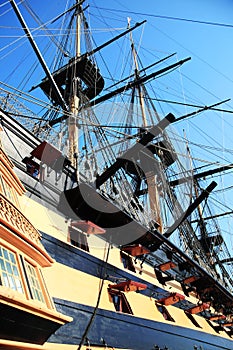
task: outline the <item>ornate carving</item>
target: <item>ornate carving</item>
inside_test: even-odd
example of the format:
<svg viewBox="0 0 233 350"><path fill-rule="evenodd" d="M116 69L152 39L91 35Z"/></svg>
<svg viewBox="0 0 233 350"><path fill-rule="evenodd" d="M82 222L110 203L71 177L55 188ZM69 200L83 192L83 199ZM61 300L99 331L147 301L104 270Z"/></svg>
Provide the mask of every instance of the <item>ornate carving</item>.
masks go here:
<svg viewBox="0 0 233 350"><path fill-rule="evenodd" d="M27 238L31 238L29 239L38 245L41 246L41 235L25 216L7 199L4 195L0 194L0 221L7 223L14 227L14 229L20 233L22 236L22 234Z"/></svg>

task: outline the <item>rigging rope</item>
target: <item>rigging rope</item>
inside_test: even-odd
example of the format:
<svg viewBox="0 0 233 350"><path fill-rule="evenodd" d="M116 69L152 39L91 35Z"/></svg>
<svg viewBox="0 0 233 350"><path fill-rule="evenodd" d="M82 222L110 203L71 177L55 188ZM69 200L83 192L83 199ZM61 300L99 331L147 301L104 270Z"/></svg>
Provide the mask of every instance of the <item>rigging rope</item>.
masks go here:
<svg viewBox="0 0 233 350"><path fill-rule="evenodd" d="M81 348L84 342L93 323L98 310L101 297L103 289L105 278L106 280L106 275L107 267L109 256L111 245L111 243L108 243L107 253L106 256L105 261L103 261L103 265L102 267L103 269L101 274L100 272L100 278L99 291L97 300L96 305L91 316L89 321L83 334L77 350L81 350Z"/></svg>
<svg viewBox="0 0 233 350"><path fill-rule="evenodd" d="M189 19L185 18L168 16L151 14L151 13L136 12L131 10L132 9L124 10L110 8L93 6L99 9L104 10L115 12L127 13L129 16L129 13L134 14L136 14L142 16L146 16L156 18L160 18L172 20L185 21L193 23L204 24L216 26L219 26L233 28L233 26L232 24L228 24L216 22L204 21Z"/></svg>

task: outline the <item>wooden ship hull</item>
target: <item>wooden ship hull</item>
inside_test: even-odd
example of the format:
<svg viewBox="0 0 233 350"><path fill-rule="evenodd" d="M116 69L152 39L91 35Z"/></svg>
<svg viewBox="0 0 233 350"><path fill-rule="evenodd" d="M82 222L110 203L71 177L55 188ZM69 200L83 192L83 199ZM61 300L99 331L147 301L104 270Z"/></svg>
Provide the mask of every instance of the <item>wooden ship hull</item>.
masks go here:
<svg viewBox="0 0 233 350"><path fill-rule="evenodd" d="M147 75L144 68L140 69L131 31L145 22L137 23L131 29L129 20L127 30L103 44L80 55L80 37L76 38L76 55L51 73L14 1L9 0L46 76L37 86L51 100L51 110L30 129L16 119L22 115L12 112L17 106L16 99L12 104L8 95L1 101L0 118L1 123L0 174L0 307L2 312L0 318L0 349L83 350L117 349L122 350L204 350L233 349L233 297L230 287L233 283L230 272L223 265L221 269L215 266L221 262L213 248L223 246L224 242L219 230L208 236L200 205L207 199L217 183L211 182L206 189L195 187L196 192L187 206L182 196L181 202L174 188L191 180L197 181L199 174L186 173L166 130L168 126L178 120L171 112L161 119L153 106L153 124L149 127L146 118L147 92L144 84L152 79L178 67L190 59L185 59ZM118 145L119 136L111 143L93 111L93 107L118 95L132 90L131 105L138 98L142 123L136 127L137 134L128 133L129 122L125 123L123 147L114 153L111 145ZM129 81L125 85L101 95L105 82L93 58L93 54L127 34L130 40L135 73L119 82ZM88 25L84 15L83 0L79 0L54 21L74 10L73 20L77 16L75 33L80 33L80 20L84 19L85 35L88 31ZM60 130L51 142L47 136L48 130L55 130L59 123L68 129L68 152L55 144L62 134ZM195 235L190 217L195 210L200 214L197 219L200 237ZM184 247L176 245L172 236L178 230ZM168 215L162 215L160 201L167 205ZM77 140L82 126L84 130L80 149ZM100 151L103 157L98 168L97 163ZM174 219L170 225L162 222L167 219ZM61 54L67 58L68 54L63 50ZM229 256L224 262L233 262Z"/></svg>
<svg viewBox="0 0 233 350"><path fill-rule="evenodd" d="M81 349L94 349L107 348L140 350L153 348L174 350L189 349L231 349L232 345L231 325L225 325L224 317L215 311L209 311L209 303L198 300L195 290L195 283L189 283L188 279L179 282L176 275L180 272L176 264L161 255L161 264L154 266L143 262L141 257L148 253L149 249L139 244L119 248L113 244L107 253L107 242L103 239L106 230L86 220L75 221L72 228L64 215L58 211L55 205L59 200L59 185L54 185L54 170L41 182L28 172L26 166L17 156L13 145L20 145L21 156L27 157L41 142L6 114L1 112L2 125L6 132L1 134L2 144L10 158L15 163L14 171L21 180L27 191L21 200L21 208L41 234L43 247L53 261L52 265L43 269L43 277L57 311L73 320L61 327L38 345L37 336L25 328L25 334L30 334L29 338L18 328L17 332L10 326L2 328L0 345L7 349L77 349L87 329L88 333L83 342ZM4 309L9 318L9 322L21 322L17 313ZM30 328L37 324L43 333L42 322L30 319ZM191 292L185 292L184 283L187 288ZM80 235L84 235L85 239L80 240ZM15 142L9 144L9 138ZM6 325L5 316L2 322Z"/></svg>

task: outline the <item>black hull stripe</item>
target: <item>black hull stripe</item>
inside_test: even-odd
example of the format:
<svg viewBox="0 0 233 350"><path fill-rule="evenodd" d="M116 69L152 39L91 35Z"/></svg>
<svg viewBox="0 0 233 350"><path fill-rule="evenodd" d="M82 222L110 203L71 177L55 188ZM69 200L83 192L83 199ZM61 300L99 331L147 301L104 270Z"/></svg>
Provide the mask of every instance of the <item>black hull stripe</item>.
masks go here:
<svg viewBox="0 0 233 350"><path fill-rule="evenodd" d="M178 326L173 323L169 324L163 323L157 321L144 319L130 315L99 309L92 327L88 336L92 344L101 344L100 339L104 338L108 345L114 347L141 350L153 349L154 345L157 345L163 349L166 345L171 350L194 350L196 345L198 350L216 350L218 349L233 350L233 340L221 338L217 336ZM85 252L42 232L44 246L51 256L58 262L75 269L89 274L96 277L100 277L102 269L103 262L99 259ZM59 299L55 299L55 302L57 310L74 318L73 322L62 327L50 338L51 342L67 344L78 344L84 332L93 311L93 307ZM115 282L117 278L131 279L132 275L108 263L107 272L109 280ZM135 275L134 280L148 285L146 292L142 293L149 296L153 293L164 293L163 289L155 286L140 278Z"/></svg>
<svg viewBox="0 0 233 350"><path fill-rule="evenodd" d="M103 261L91 255L85 251L79 249L48 235L45 233L41 232L43 238L42 242L45 248L52 257L58 262L67 266L96 277L100 278L103 276L101 275L103 268ZM140 292L141 294L158 299L167 292L164 289L154 285L135 274L135 276L110 264L107 264L106 275L106 279L114 283L118 280L122 280L123 279L127 280L132 279L137 282L146 284L148 288ZM190 308L192 304L185 300L178 303L174 306L184 309Z"/></svg>
<svg viewBox="0 0 233 350"><path fill-rule="evenodd" d="M233 350L233 340L216 336L199 331L161 322L139 318L131 315L99 309L93 324L89 333L88 338L91 344L97 344L101 345L101 338L103 338L110 347L127 348L137 350L148 350L153 349L156 344L162 349L167 346L169 350L217 350L222 349L229 350ZM56 333L50 337L49 341L52 342L67 344L78 344L85 330L87 324L90 318L94 308L89 306L58 299L54 300L57 310L74 318L74 321L60 328Z"/></svg>

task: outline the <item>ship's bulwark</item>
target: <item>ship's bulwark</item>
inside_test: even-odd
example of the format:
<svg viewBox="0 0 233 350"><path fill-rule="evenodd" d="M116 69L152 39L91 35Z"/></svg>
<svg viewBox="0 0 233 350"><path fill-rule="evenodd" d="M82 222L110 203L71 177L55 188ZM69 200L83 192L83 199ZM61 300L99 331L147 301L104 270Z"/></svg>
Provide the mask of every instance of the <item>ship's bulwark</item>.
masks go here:
<svg viewBox="0 0 233 350"><path fill-rule="evenodd" d="M225 331L218 333L207 324L206 320L202 319L202 329L192 325L185 315L181 304L173 308L174 312L184 316L181 322L166 322L159 312L155 314L155 301L160 295L169 291L155 279L154 272L149 284L143 275L147 273L147 266L142 275L137 273L132 275L125 269L120 261L120 251L115 247L119 257L107 265L106 274L106 284L104 288L105 298L107 298L108 281L114 283L118 280L126 280L132 278L136 281L147 284L148 288L140 293L134 293L136 297L142 296L144 298L134 305L137 309L134 315L123 314L115 311L112 303L106 299L105 305L100 305L87 337L92 344L101 344L101 337L111 346L126 349L150 349L157 344L162 350L166 346L171 350L193 350L195 346L205 350L232 349L232 341ZM40 215L41 205L35 191L29 194L28 202L25 208L30 208L30 218L35 221L38 228L44 227L46 234L42 233L44 245L47 251L59 266L68 268L73 276L68 282L66 278L66 271L61 275L59 268L52 277L52 279L59 280L59 286L53 287L50 274L47 278L45 270L46 281L52 293L57 310L68 316L73 316L74 320L69 324L63 326L49 338L49 342L78 345L94 310L98 292L98 286L104 261L84 251L67 243L68 224L59 230L43 215L43 221ZM28 175L21 165L17 171L24 180L25 184L31 184L31 188L40 186L38 180ZM52 223L66 221L57 213L55 218ZM19 144L20 139L27 131L18 135L11 134ZM80 291L78 295L71 298L66 296L72 294L72 289ZM61 240L47 234L57 235L58 230ZM25 156L31 153L29 145L25 152ZM88 298L89 292L92 288L96 289ZM154 292L155 299L149 300ZM127 299L133 297L127 293ZM147 308L143 318L142 312ZM197 321L201 324L201 316ZM43 189L47 194L47 187ZM187 310L191 305L186 305ZM58 216L62 220L58 222ZM87 294L86 299L82 297ZM77 273L78 278L74 279ZM12 152L8 144L10 153ZM90 279L95 276L95 280Z"/></svg>
<svg viewBox="0 0 233 350"><path fill-rule="evenodd" d="M194 350L196 345L198 349L210 350L225 349L232 350L231 341L222 340L215 336L208 334L200 334L200 332L178 326L170 325L159 322L142 319L129 315L99 309L92 327L88 335L90 344L99 344L102 337L110 348L126 348L138 350L152 349L156 344L163 350L166 345L169 350ZM74 318L74 324L63 326L63 328L57 331L55 336L52 335L48 341L68 344L75 344L79 343L94 309L88 306L73 303L62 300L55 299L56 309Z"/></svg>
<svg viewBox="0 0 233 350"><path fill-rule="evenodd" d="M87 337L91 345L100 344L102 338L107 343L109 347L133 349L137 350L152 349L157 345L162 349L168 348L170 350L185 350L202 349L207 350L228 349L232 349L232 343L231 339L222 338L201 331L143 318L99 308ZM86 304L82 304L64 299L54 298L54 302L57 310L69 316L73 317L73 322L64 326L51 336L48 341L57 343L68 344L79 344L95 308ZM49 236L43 233L43 243L46 249L57 262L73 269L78 269L86 274L90 274L96 277L101 277L101 274L103 262L87 253L70 246L67 244ZM112 265L108 264L106 271L106 278L113 281L130 278L131 275L117 268ZM153 285L147 282L148 290L139 293L145 294L154 292L161 293L161 288L153 289ZM76 287L82 289L82 293L89 292L82 288L83 280L74 281ZM135 278L136 281L143 282L143 278ZM92 303L96 302L97 294L95 299ZM89 283L89 288L93 288ZM140 307L144 307L143 302Z"/></svg>
<svg viewBox="0 0 233 350"><path fill-rule="evenodd" d="M83 0L74 2L46 25L52 35L57 24L64 40L57 46L59 38L47 44L57 56L52 63L47 53L42 54L29 28L14 0L9 0L22 26L19 35L24 31L46 75L36 87L40 87L50 101L43 105L43 115L36 115L17 99L19 95L32 105L33 98L7 85L2 101L1 124L6 148L28 193L21 200L25 211L16 210L18 202L14 192L17 188L13 173L0 172L1 222L2 226L0 241L1 259L0 303L2 314L0 321L0 349L9 350L44 349L81 350L108 349L148 350L233 350L232 269L224 263L232 259L220 234L220 228L216 225L217 236L207 228L204 204L195 218L197 227L189 219L194 210L202 203L198 201L202 186L192 186L190 191L180 185L184 177L192 182L193 176L199 165L193 163L186 142L183 149L176 146L179 137L169 130L170 124L217 106L204 107L191 105L195 110L175 119L171 113L173 105L167 97L168 107L157 110L157 93L151 99L145 85L186 63L190 57L169 65L170 55L142 68L132 33L142 22L130 28L130 19L126 31L97 47L91 45L96 42L90 33L85 15L86 5ZM113 61L111 50L109 57L112 61L108 69L93 54L129 33L129 55L123 55L117 42L115 60L118 56L119 77L117 71L110 73ZM22 73L22 87L34 83L39 75L31 69L27 77L23 67L18 69L25 57L29 57L28 48L22 57L19 52L14 58L16 65L11 72L15 83ZM107 113L106 105L100 114L97 105L110 99L116 105L113 96L122 101L124 114L117 108ZM12 120L11 115L25 122L25 118L33 122L27 131L21 123ZM26 211L38 231L32 230L26 219ZM184 111L176 103L177 116ZM183 212L188 202L192 203L183 216ZM45 45L45 27L41 25ZM104 88L114 78L114 85ZM40 230L45 250L40 244ZM38 18L43 19L42 7ZM89 231L83 224L93 226ZM176 222L170 227L170 218ZM128 65L124 56L130 57ZM36 111L40 102L36 99ZM162 120L167 109L169 114ZM85 41L80 37L85 32ZM76 33L68 37L65 33ZM34 11L27 5L32 15ZM14 22L14 31L18 30ZM156 70L156 64L162 65ZM52 127L59 123L60 127Z"/></svg>

